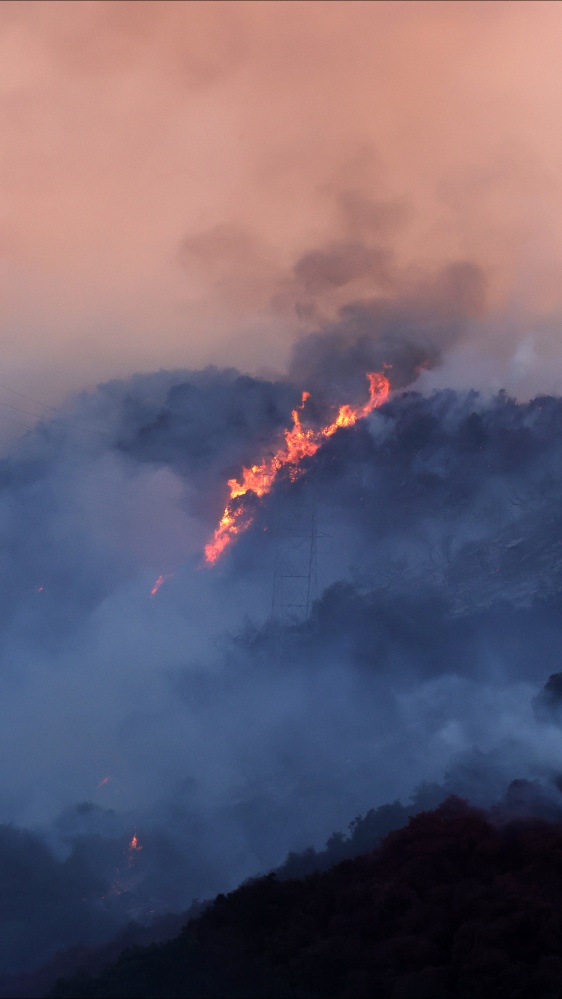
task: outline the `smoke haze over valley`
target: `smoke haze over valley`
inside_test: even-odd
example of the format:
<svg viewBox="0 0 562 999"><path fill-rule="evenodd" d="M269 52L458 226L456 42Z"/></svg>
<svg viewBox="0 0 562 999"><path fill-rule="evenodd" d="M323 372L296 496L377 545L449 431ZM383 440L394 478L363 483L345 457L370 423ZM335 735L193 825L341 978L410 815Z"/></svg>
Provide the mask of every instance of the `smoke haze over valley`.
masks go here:
<svg viewBox="0 0 562 999"><path fill-rule="evenodd" d="M255 501L254 521L211 568L204 564L203 548L225 505L226 480L281 439L301 389L290 376L278 383L227 369L154 373L102 385L23 438L2 461L2 753L6 761L0 803L6 869L22 869L12 883L41 942L36 963L67 943L101 940L133 917L147 920L215 893L281 863L288 852L320 845L354 815L399 797L406 803L426 783L436 783L479 804L492 804L517 777L539 782L557 810L562 733L555 710L533 711L533 701L559 665L561 573L560 522L562 401L546 395L527 402L448 390L420 393L415 386L421 359L439 354L399 331L394 317L373 310L299 342L293 364L310 378L318 423L329 410L329 395L365 394L364 373L384 351L392 390L388 401L354 426L336 431L304 465L300 479L280 476L269 494ZM312 611L316 626L281 621L285 635L271 632L272 592L280 520L302 524L312 491L316 498L319 593ZM6 943L5 970L19 970L33 946L27 926ZM41 925L36 895L62 906L60 920Z"/></svg>

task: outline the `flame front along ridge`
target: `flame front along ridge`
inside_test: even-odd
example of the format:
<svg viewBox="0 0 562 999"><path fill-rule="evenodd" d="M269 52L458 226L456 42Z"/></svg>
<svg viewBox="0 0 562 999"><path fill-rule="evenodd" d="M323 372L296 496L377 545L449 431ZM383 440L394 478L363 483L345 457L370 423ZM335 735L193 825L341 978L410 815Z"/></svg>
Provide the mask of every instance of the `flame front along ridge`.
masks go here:
<svg viewBox="0 0 562 999"><path fill-rule="evenodd" d="M241 500L250 492L259 498L269 493L277 476L284 469L288 469L290 481L295 481L303 472L301 465L304 458L314 455L325 440L333 435L339 428L351 426L384 403L390 392L389 379L382 373L372 372L367 374L369 385L369 400L361 406L342 405L339 409L335 421L319 430L302 427L301 413L311 394L303 391L301 404L292 411L293 427L284 431L284 443L274 455L249 468L243 467L241 481L234 479L228 480L230 498L212 538L205 546L205 560L208 565L213 565L236 536L244 532L254 520L254 511Z"/></svg>

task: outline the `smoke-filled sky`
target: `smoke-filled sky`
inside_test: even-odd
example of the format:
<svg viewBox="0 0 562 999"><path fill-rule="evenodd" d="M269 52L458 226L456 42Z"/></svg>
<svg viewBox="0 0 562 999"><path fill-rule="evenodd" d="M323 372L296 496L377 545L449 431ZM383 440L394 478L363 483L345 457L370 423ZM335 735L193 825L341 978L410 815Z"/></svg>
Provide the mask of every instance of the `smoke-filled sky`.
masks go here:
<svg viewBox="0 0 562 999"><path fill-rule="evenodd" d="M468 352L449 364L461 381L469 365L481 384L505 382L526 392L559 384L562 372L557 356L561 266L562 89L558 39L562 30L562 10L557 2L266 2L10 2L0 4L1 113L2 117L1 218L3 382L51 402L71 390L118 374L219 361L247 368L282 369L297 331L315 326L351 300L412 289L455 259L482 267L486 290Z"/></svg>
<svg viewBox="0 0 562 999"><path fill-rule="evenodd" d="M535 779L559 813L562 736L557 682L539 692L560 667L562 362L558 348L562 281L559 45L562 11L559 3L122 2L1 3L2 160L3 366L0 382L0 754L0 880L9 886L0 918L0 972L36 966L67 945L104 939L129 919L180 908L281 862L288 851L319 844L360 812L400 796L405 803L425 781L489 804L516 778ZM316 441L344 404L366 412L369 372L384 372L390 383L389 400L278 476L268 495L247 497L253 517L213 568L202 557L242 467L274 462L295 407ZM310 620L284 615L292 600L276 596L288 557L314 564L310 520L316 510L318 586ZM289 556L282 546L298 536L305 547Z"/></svg>

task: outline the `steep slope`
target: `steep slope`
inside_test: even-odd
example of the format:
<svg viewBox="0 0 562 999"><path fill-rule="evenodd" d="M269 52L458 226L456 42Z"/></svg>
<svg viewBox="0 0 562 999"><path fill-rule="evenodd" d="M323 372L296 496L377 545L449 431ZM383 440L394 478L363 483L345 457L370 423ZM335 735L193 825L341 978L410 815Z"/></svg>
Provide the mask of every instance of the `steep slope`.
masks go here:
<svg viewBox="0 0 562 999"><path fill-rule="evenodd" d="M227 896L219 895L212 906L170 943L126 951L118 962L97 978L81 977L57 983L50 999L69 997L228 997L326 996L441 997L562 995L562 824L533 819L499 823L456 798L450 798L437 809L414 817L407 828L389 835L380 849L303 879L281 881L273 875L253 880Z"/></svg>

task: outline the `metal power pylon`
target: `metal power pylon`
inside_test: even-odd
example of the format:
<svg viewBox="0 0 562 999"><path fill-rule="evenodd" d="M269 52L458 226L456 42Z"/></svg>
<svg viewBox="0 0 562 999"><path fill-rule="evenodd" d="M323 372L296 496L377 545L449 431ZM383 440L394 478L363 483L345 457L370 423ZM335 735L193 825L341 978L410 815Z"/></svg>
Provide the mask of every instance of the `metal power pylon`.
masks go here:
<svg viewBox="0 0 562 999"><path fill-rule="evenodd" d="M311 485L303 490L301 504L290 512L279 515L275 529L276 543L271 612L273 653L275 658L281 659L290 644L310 638L317 630L317 591L318 587L317 548L318 536L315 488Z"/></svg>

